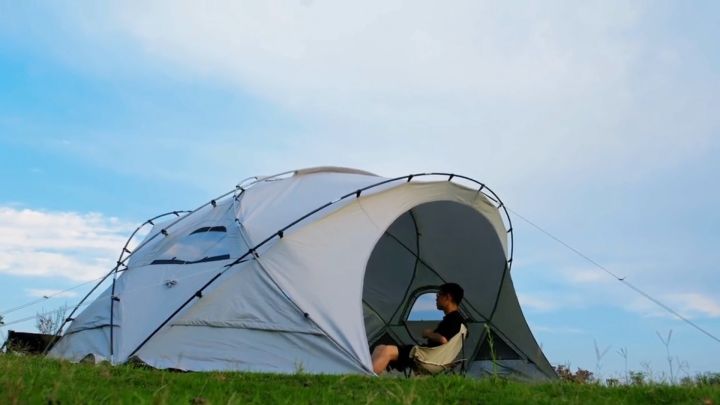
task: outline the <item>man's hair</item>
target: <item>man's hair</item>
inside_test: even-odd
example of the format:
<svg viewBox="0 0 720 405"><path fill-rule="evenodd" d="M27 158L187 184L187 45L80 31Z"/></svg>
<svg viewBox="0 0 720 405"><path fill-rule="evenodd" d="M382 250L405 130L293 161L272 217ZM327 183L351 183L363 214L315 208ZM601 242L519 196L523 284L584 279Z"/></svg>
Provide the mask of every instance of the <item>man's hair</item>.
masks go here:
<svg viewBox="0 0 720 405"><path fill-rule="evenodd" d="M450 296L455 304L460 304L463 298L464 294L464 290L459 284L455 283L447 283L439 286L439 292L442 294L446 294Z"/></svg>

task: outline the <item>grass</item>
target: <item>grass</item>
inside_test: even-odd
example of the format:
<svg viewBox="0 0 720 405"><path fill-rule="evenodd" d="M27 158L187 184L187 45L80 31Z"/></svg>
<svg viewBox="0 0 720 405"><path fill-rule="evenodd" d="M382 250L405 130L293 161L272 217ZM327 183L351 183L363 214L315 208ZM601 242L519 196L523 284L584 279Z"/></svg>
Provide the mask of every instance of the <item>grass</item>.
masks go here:
<svg viewBox="0 0 720 405"><path fill-rule="evenodd" d="M427 404L528 403L584 403L720 404L720 386L696 384L691 386L656 384L651 385L610 387L592 384L554 383L530 384L490 378L481 380L456 376L411 379L297 374L289 375L220 372L206 373L180 373L124 366L74 364L30 356L0 355L0 404L42 404L106 403L159 404L266 404L270 403L353 404L377 403L398 404L410 403Z"/></svg>

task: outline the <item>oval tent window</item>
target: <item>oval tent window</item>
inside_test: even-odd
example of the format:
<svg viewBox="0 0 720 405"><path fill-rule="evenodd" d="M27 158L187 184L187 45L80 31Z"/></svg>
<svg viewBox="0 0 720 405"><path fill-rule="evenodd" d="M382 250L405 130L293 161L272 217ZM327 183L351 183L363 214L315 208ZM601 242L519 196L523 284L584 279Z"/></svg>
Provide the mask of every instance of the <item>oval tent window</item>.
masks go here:
<svg viewBox="0 0 720 405"><path fill-rule="evenodd" d="M417 321L442 320L444 315L442 311L438 310L436 306L436 292L430 292L424 293L417 298L413 304L408 316L408 321Z"/></svg>

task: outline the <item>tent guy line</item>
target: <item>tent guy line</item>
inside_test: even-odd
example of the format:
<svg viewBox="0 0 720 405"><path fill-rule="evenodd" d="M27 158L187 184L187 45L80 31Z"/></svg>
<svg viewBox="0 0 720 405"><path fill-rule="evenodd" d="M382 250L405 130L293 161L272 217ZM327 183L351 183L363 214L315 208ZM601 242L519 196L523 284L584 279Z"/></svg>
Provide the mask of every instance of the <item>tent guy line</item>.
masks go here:
<svg viewBox="0 0 720 405"><path fill-rule="evenodd" d="M66 308L60 308L53 310L48 311L31 316L13 320L9 322L3 323L0 324L0 327L5 327L35 319L39 316L44 316L62 312L66 310ZM86 306L91 304L91 302L84 303L80 303L80 307ZM71 307L79 304L75 304L68 306Z"/></svg>
<svg viewBox="0 0 720 405"><path fill-rule="evenodd" d="M625 277L621 277L607 268L572 246L557 237L548 231L513 210L508 208L511 213L566 248L612 277L629 288L655 304L661 308L717 342L720 343L720 339L696 323L681 314L672 308L628 281Z"/></svg>
<svg viewBox="0 0 720 405"><path fill-rule="evenodd" d="M94 282L100 281L103 277L100 277L86 281L80 283L65 289L57 291L53 293L44 295L42 297L8 309L4 311L0 311L0 316L4 317L8 314L15 312L19 310L27 308L57 297L63 294L79 288L88 284Z"/></svg>

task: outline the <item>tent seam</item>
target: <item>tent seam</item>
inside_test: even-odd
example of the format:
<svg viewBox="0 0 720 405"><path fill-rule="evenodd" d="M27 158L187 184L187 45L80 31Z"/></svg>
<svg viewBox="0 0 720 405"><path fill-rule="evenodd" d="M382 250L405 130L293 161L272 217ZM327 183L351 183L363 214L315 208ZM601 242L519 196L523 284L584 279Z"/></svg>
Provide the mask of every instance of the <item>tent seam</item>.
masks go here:
<svg viewBox="0 0 720 405"><path fill-rule="evenodd" d="M413 256L415 257L415 262L412 275L409 283L406 289L400 306L395 310L390 319L391 322L394 321L396 316L402 305L407 299L410 292L410 288L413 284L417 275L418 266L420 262L420 235L419 230L416 219L412 211L413 207L407 211L412 219L415 230L416 238L415 237L417 254ZM390 233L389 228L383 233L387 234L397 241L399 242L399 239Z"/></svg>
<svg viewBox="0 0 720 405"><path fill-rule="evenodd" d="M369 371L360 359L355 356L355 354L350 352L341 345L334 339L321 327L311 318L306 317L321 333L339 349L349 355L351 359L358 363L361 369L369 373ZM272 282L289 303L293 305L302 315L307 313L293 300L289 296L267 270L260 260L260 256L255 256L254 259L260 268ZM237 216L235 221L240 231L240 235L248 246L250 246L249 241L249 237L246 233L244 226Z"/></svg>

